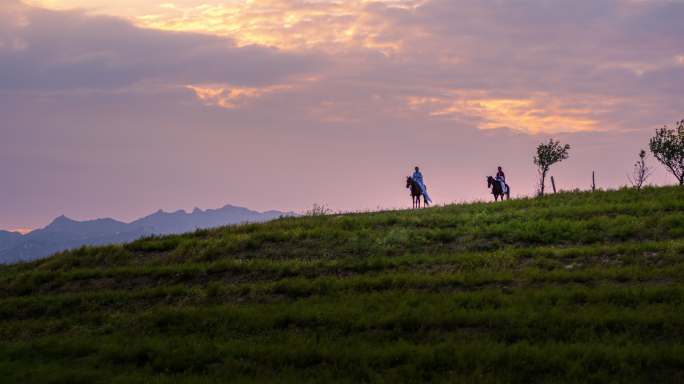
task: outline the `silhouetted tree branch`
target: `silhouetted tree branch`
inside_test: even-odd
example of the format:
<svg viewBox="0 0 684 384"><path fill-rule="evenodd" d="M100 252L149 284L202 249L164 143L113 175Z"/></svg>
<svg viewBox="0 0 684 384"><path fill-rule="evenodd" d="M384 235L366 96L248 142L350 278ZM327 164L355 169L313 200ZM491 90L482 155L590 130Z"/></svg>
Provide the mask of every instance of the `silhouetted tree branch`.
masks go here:
<svg viewBox="0 0 684 384"><path fill-rule="evenodd" d="M646 151L642 149L639 154L639 160L635 164L631 175L628 174L627 177L630 183L639 191L652 173L651 168L646 165L645 160L646 155Z"/></svg>
<svg viewBox="0 0 684 384"><path fill-rule="evenodd" d="M331 209L325 204L318 204L314 203L311 209L306 211L305 215L308 216L320 216L329 215L333 213L332 209Z"/></svg>

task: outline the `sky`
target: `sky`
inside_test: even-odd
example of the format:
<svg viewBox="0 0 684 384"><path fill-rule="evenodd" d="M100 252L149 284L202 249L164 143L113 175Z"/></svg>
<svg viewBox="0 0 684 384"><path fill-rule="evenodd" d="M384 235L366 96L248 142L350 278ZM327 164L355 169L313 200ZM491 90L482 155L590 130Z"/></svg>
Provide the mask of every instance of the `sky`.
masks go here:
<svg viewBox="0 0 684 384"><path fill-rule="evenodd" d="M0 11L0 228L12 230L41 227L60 214L81 220L106 216L128 221L155 211L220 207L228 203L260 210L277 209L303 212L316 202L341 211L405 208L412 204L404 183L415 164L421 167L432 198L439 204L489 199L485 178L503 165L515 197L534 194L537 174L532 159L536 145L553 137L572 146L569 159L551 168L559 189L589 189L593 170L600 188L616 188L628 183L626 175L656 129L684 118L684 2L675 0L348 0L150 0L1 0ZM656 170L650 181L656 184L674 183L651 156L647 160Z"/></svg>

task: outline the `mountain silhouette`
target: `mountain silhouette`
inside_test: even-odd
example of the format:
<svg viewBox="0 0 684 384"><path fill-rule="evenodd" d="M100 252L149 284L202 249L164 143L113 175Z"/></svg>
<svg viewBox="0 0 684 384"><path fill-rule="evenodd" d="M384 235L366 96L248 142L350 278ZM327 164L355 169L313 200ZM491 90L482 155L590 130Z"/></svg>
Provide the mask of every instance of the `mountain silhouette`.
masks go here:
<svg viewBox="0 0 684 384"><path fill-rule="evenodd" d="M11 248L15 243L23 237L19 232L0 231L0 254L7 249Z"/></svg>
<svg viewBox="0 0 684 384"><path fill-rule="evenodd" d="M44 228L35 230L25 235L13 232L0 231L0 263L9 263L33 260L49 256L57 252L86 245L98 245L126 243L144 236L174 234L233 224L268 221L283 216L293 216L295 213L276 211L259 212L226 204L223 208L203 210L195 208L190 214L183 210L168 213L161 210L140 219L127 223L108 218L83 221L76 221L63 215L56 218Z"/></svg>
<svg viewBox="0 0 684 384"><path fill-rule="evenodd" d="M233 223L237 223L270 220L285 215L292 215L292 213L285 213L277 211L271 211L260 213L241 207L227 205L222 208L213 210L212 209L202 210L195 208L192 213L187 213L183 210L170 213L159 211L153 214L135 221L130 224L134 226L148 228L155 234L164 234L181 233L193 230L199 228L209 228Z"/></svg>

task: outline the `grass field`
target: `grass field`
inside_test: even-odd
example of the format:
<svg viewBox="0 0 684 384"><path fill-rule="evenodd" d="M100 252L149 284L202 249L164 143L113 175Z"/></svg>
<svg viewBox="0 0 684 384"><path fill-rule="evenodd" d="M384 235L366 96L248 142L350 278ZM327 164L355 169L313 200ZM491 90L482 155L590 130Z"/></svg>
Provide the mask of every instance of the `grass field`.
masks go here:
<svg viewBox="0 0 684 384"><path fill-rule="evenodd" d="M0 381L10 383L114 383L311 382L548 382L606 382L684 383L684 188L670 187L610 192L572 193L493 204L454 205L424 210L279 219L270 223L218 228L179 236L148 238L123 246L84 248L32 263L0 267Z"/></svg>

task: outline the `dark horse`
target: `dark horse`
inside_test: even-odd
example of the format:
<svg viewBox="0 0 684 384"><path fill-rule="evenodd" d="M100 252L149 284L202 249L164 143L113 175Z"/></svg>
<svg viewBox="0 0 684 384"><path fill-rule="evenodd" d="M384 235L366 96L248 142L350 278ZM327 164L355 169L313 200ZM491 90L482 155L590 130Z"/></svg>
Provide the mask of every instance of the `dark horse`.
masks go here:
<svg viewBox="0 0 684 384"><path fill-rule="evenodd" d="M423 195L420 187L416 181L412 177L408 176L406 180L406 188L410 188L413 205L413 209L421 207L420 197L423 196L424 202L424 206L427 206L428 204Z"/></svg>
<svg viewBox="0 0 684 384"><path fill-rule="evenodd" d="M494 196L497 202L500 195L502 201L504 200L504 196L508 199L510 199L510 187L506 183L507 191L505 194L502 189L501 183L491 176L487 177L488 188L491 188L491 192Z"/></svg>

